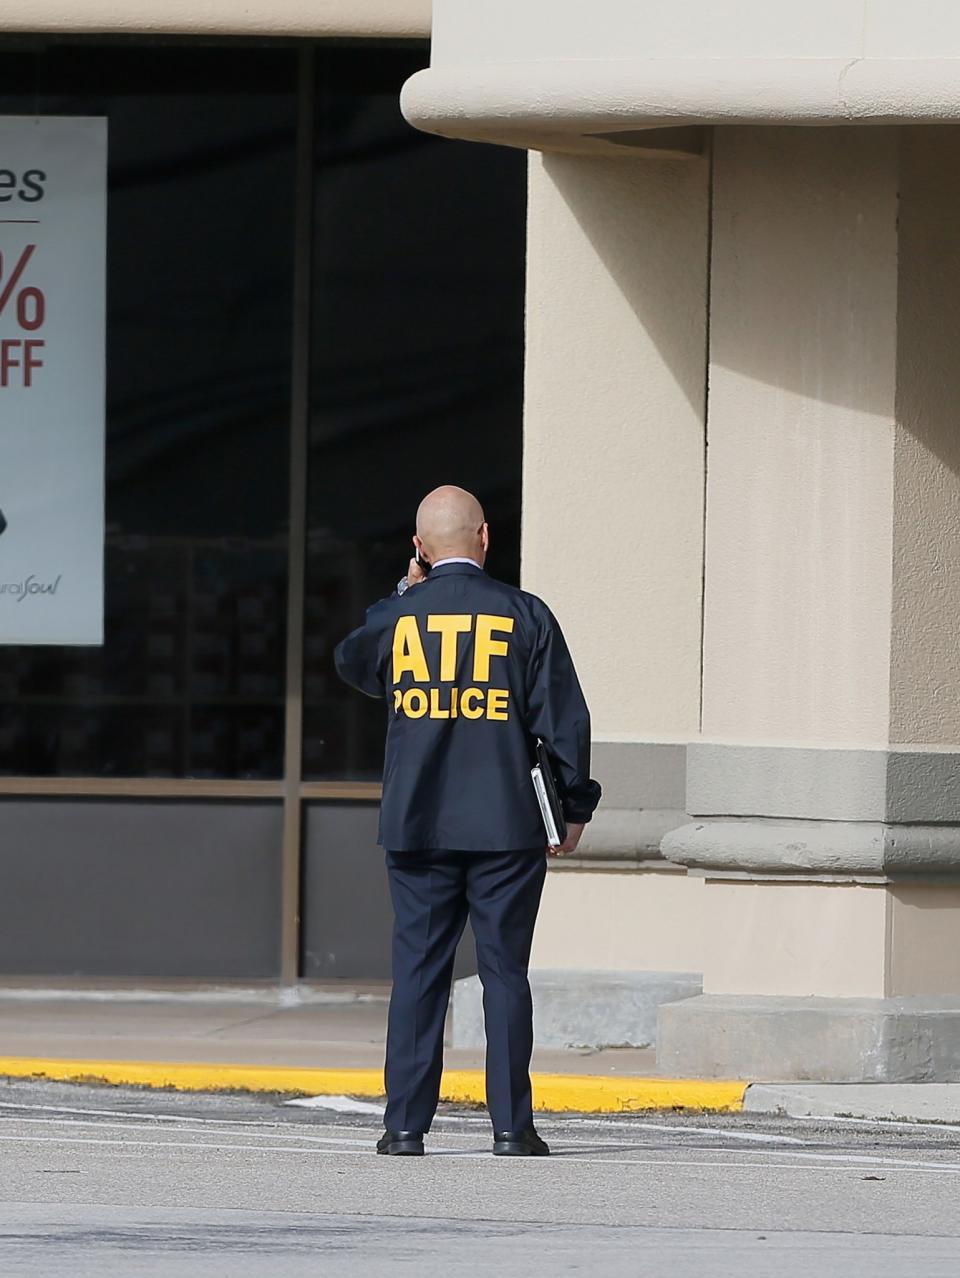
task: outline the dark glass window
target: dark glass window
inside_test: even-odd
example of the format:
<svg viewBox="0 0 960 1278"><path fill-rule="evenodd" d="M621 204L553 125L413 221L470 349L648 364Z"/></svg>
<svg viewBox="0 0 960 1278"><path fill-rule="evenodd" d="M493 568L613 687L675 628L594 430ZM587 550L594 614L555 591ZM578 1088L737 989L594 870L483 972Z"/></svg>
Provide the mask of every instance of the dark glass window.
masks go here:
<svg viewBox="0 0 960 1278"><path fill-rule="evenodd" d="M52 45L42 53L0 51L0 114L89 114L109 117L108 336L106 639L104 649L0 648L0 773L23 775L278 777L282 773L296 110L296 53L291 49Z"/></svg>
<svg viewBox="0 0 960 1278"><path fill-rule="evenodd" d="M299 48L280 45L52 43L41 50L0 43L0 114L106 114L110 123L109 207L106 632L104 649L3 647L0 635L0 775L273 778L282 776L288 564L295 239L296 165ZM392 590L408 559L414 511L423 493L443 482L460 483L481 497L493 528L492 573L516 581L519 572L525 157L522 152L443 141L420 134L402 121L397 100L404 80L428 61L425 45L316 45L316 164L312 175L314 204L304 696L304 772L307 777L365 779L380 777L384 708L339 684L332 666L333 645L360 619L367 604Z"/></svg>
<svg viewBox="0 0 960 1278"><path fill-rule="evenodd" d="M382 768L384 707L339 684L331 659L334 644L362 619L365 606L392 590L410 558L414 513L423 494L441 483L456 483L478 493L493 528L489 571L508 581L519 577L525 160L523 152L434 139L410 128L399 113L398 98L404 80L427 62L424 50L325 48L319 53L315 206L304 741L304 772L314 778L379 778Z"/></svg>

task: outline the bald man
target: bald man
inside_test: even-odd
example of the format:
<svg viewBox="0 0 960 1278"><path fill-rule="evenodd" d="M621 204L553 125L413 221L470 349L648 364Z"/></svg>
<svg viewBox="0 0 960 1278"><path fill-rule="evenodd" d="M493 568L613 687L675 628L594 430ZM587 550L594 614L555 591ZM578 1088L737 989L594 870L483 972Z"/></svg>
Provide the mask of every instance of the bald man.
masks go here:
<svg viewBox="0 0 960 1278"><path fill-rule="evenodd" d="M394 908L393 987L388 1021L385 1132L376 1149L384 1155L420 1155L439 1100L444 1032L456 948L469 916L475 935L487 1041L487 1102L494 1129L493 1154L514 1156L547 1155L550 1150L534 1129L529 1066L533 1043L532 1007L527 970L548 855L572 853L600 798L600 787L590 777L590 717L561 629L545 604L533 595L491 579L484 571L490 533L479 501L463 489L446 485L427 495L418 509L413 542L417 553L393 596L370 607L365 622L336 648L339 676L363 693L387 700L388 724L380 827ZM538 739L551 755L567 824L566 841L549 849L530 774Z"/></svg>

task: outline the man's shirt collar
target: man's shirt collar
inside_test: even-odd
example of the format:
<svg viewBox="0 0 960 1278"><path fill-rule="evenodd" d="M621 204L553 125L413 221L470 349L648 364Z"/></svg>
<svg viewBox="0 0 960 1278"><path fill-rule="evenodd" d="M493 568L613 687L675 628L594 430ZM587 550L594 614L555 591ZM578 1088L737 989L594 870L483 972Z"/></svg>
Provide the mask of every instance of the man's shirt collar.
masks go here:
<svg viewBox="0 0 960 1278"><path fill-rule="evenodd" d="M468 557L449 557L437 561L432 564L432 570L448 564L468 564L482 570L482 566L473 559Z"/></svg>

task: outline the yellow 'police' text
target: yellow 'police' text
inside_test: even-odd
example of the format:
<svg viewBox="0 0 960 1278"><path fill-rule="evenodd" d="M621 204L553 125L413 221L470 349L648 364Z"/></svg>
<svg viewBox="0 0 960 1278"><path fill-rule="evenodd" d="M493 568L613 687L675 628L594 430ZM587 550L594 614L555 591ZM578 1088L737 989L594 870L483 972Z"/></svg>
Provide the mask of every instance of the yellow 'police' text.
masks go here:
<svg viewBox="0 0 960 1278"><path fill-rule="evenodd" d="M439 635L439 669L432 673L428 663L418 618L410 614L397 620L393 640L394 711L410 718L507 720L509 716L509 690L505 688L440 686L418 687L422 684L451 685L457 680L461 638L472 637L472 669L469 677L472 683L488 685L491 679L491 660L509 655L509 640L497 636L512 635L515 618L484 614L431 614L425 620L426 632ZM411 675L414 686L403 689L396 686L405 674Z"/></svg>

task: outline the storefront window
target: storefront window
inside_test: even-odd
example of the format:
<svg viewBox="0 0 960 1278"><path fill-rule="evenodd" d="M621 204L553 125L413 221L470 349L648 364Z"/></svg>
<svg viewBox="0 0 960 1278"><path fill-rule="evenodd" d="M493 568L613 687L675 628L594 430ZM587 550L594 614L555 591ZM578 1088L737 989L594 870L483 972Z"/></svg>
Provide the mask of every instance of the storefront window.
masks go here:
<svg viewBox="0 0 960 1278"><path fill-rule="evenodd" d="M414 512L422 495L447 481L469 488L482 499L494 532L489 569L508 582L519 578L525 156L517 151L438 140L412 130L401 117L398 102L402 82L426 62L422 51L327 49L319 54L316 161L304 741L304 772L313 778L380 778L383 752L384 708L341 685L331 663L334 644L362 618L365 606L392 590L409 557Z"/></svg>
<svg viewBox="0 0 960 1278"><path fill-rule="evenodd" d="M0 648L0 773L22 775L268 778L282 774L297 58L292 50L51 46L42 53L0 53L0 114L105 114L109 119L106 639L104 649Z"/></svg>
<svg viewBox="0 0 960 1278"><path fill-rule="evenodd" d="M452 481L474 490L485 504L495 534L489 568L508 581L519 572L525 157L520 152L428 138L403 122L397 102L403 81L429 59L425 44L314 45L316 160L312 174L297 170L306 52L296 44L28 42L0 41L0 114L104 114L109 120L106 642L101 650L0 646L0 776L274 779L283 776L285 691L299 683L286 669L287 614L301 583L289 581L293 351L308 335L293 332L297 200L313 205L308 518L306 544L303 774L309 779L379 779L382 759L383 709L337 682L331 650L374 599L391 591L407 560L415 505L430 487Z"/></svg>

